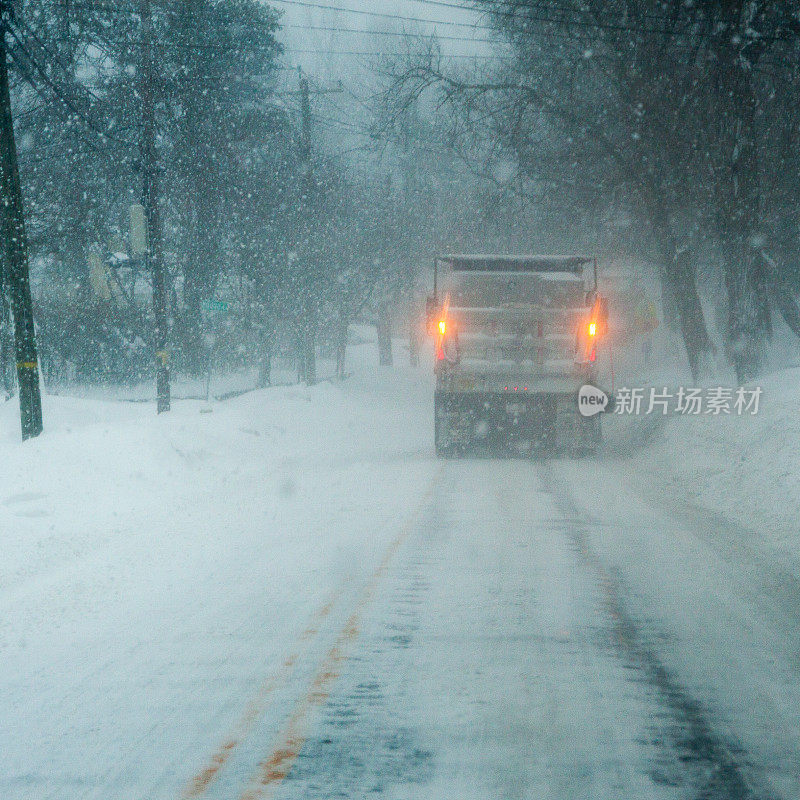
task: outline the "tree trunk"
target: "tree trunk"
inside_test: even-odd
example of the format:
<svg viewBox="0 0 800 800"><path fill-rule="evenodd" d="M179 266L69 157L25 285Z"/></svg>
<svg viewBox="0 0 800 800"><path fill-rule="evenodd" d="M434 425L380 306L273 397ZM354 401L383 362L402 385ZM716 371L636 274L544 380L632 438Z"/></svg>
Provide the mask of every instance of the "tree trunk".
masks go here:
<svg viewBox="0 0 800 800"><path fill-rule="evenodd" d="M297 373L297 382L301 383L305 382L306 376L304 337L302 328L298 328L297 332L296 349Z"/></svg>
<svg viewBox="0 0 800 800"><path fill-rule="evenodd" d="M676 240L669 226L665 209L654 207L651 213L653 226L661 256L661 273L662 283L666 288L670 303L674 304L677 320L683 340L693 380L699 381L704 360L713 354L714 348L709 336L701 301L697 287L695 271L690 251L678 249Z"/></svg>
<svg viewBox="0 0 800 800"><path fill-rule="evenodd" d="M14 328L16 367L19 392L21 427L23 440L40 435L43 429L39 368L33 314L29 274L28 246L11 108L7 63L5 28L0 30L0 192L2 215L0 219L2 234L2 255L4 274L3 285L7 287Z"/></svg>
<svg viewBox="0 0 800 800"><path fill-rule="evenodd" d="M14 361L13 329L9 307L6 297L6 288L0 280L0 291L2 291L0 327L0 369L6 399L10 399L14 395L15 389L14 374L13 376Z"/></svg>
<svg viewBox="0 0 800 800"><path fill-rule="evenodd" d="M771 332L769 297L763 261L755 239L758 233L761 209L760 171L756 124L757 102L751 67L738 45L743 37L735 36L741 25L740 3L724 4L714 46L716 58L715 85L718 127L713 167L716 222L723 260L723 272L728 299L727 343L729 356L740 384L749 381L759 374L764 352L764 342Z"/></svg>
<svg viewBox="0 0 800 800"><path fill-rule="evenodd" d="M674 282L668 268L670 261L669 259L663 259L664 263L661 264L660 273L662 316L666 327L672 331L680 331L680 317L678 300L675 294Z"/></svg>
<svg viewBox="0 0 800 800"><path fill-rule="evenodd" d="M317 323L309 311L304 316L298 332L298 377L299 381L309 386L313 385L317 382L316 365L316 345Z"/></svg>
<svg viewBox="0 0 800 800"><path fill-rule="evenodd" d="M182 325L183 335L184 367L189 374L198 375L205 370L205 346L203 338L203 302L207 297L207 276L203 275L197 259L194 255L190 253L184 272Z"/></svg>
<svg viewBox="0 0 800 800"><path fill-rule="evenodd" d="M391 322L388 305L384 305L379 310L379 315L376 323L379 357L379 366L392 366L393 360L391 330Z"/></svg>
<svg viewBox="0 0 800 800"><path fill-rule="evenodd" d="M271 385L271 373L272 357L270 351L264 351L261 356L257 382L257 386L262 389Z"/></svg>
<svg viewBox="0 0 800 800"><path fill-rule="evenodd" d="M344 380L346 373L346 352L349 324L346 314L342 311L340 314L337 327L336 346L336 376L337 380Z"/></svg>
<svg viewBox="0 0 800 800"><path fill-rule="evenodd" d="M309 325L306 333L305 342L305 383L309 386L315 385L317 381L316 360L316 335L315 326Z"/></svg>
<svg viewBox="0 0 800 800"><path fill-rule="evenodd" d="M217 239L221 214L219 198L219 169L214 150L219 143L208 138L212 135L205 123L208 106L204 88L214 57L199 49L187 53L185 68L179 90L179 99L184 108L182 121L183 157L188 167L186 174L188 211L184 223L187 229L187 257L184 263L184 289L183 344L186 370L191 374L198 375L205 370L205 356L203 303L213 297L217 281L219 248ZM188 39L202 37L210 24L207 15L207 4L201 0L183 0L180 6L180 16L176 18Z"/></svg>
<svg viewBox="0 0 800 800"><path fill-rule="evenodd" d="M411 367L415 367L419 366L419 360L421 344L420 338L419 321L416 317L412 317L410 325L409 342L409 362Z"/></svg>
<svg viewBox="0 0 800 800"><path fill-rule="evenodd" d="M727 335L728 355L734 367L737 379L741 385L758 376L763 354L764 314L762 301L755 294L755 268L756 254L751 246L739 236L729 232L723 234L723 270L729 305L728 310Z"/></svg>
<svg viewBox="0 0 800 800"><path fill-rule="evenodd" d="M761 253L765 263L765 272L776 307L789 328L796 336L800 337L800 308L794 295L790 281L787 276L785 268L779 267L773 259L766 253Z"/></svg>
<svg viewBox="0 0 800 800"><path fill-rule="evenodd" d="M272 357L275 344L275 337L276 333L274 321L271 321L265 325L266 333L262 337L262 342L259 361L258 384L258 388L265 388L271 384L271 377Z"/></svg>

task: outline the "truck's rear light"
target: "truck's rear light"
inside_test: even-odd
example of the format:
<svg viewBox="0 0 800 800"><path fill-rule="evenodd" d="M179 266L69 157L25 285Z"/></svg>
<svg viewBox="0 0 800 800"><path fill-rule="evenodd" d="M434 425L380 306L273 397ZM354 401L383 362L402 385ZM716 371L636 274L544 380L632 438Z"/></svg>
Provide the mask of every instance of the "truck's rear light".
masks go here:
<svg viewBox="0 0 800 800"><path fill-rule="evenodd" d="M597 349L593 348L590 354L589 359L590 362L595 362L596 360L596 350Z"/></svg>

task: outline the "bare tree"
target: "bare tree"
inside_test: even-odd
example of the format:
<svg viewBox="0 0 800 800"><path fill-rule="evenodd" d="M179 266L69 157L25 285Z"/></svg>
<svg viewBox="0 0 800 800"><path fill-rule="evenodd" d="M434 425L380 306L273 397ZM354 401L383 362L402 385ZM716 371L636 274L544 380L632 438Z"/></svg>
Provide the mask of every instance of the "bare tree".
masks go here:
<svg viewBox="0 0 800 800"><path fill-rule="evenodd" d="M699 4L662 0L561 0L553 4L529 0L480 0L478 5L513 53L501 66L467 73L445 68L433 41L425 52L396 65L384 102L399 114L421 96L434 95L451 120L451 137L492 177L492 161L512 159L517 171L507 185L525 191L540 204L549 194L561 197L564 209L582 207L600 218L621 209L647 231L659 266L665 303L676 317L695 378L714 349L703 312L695 266L698 249L712 245L725 281L728 318L724 335L726 350L741 382L758 373L765 338L770 335L773 303L789 322L797 310L781 264L762 257L765 229L762 172L775 159L774 144L765 138L763 106L775 97L776 70L785 78L793 74L790 60L771 61L772 75L759 71L768 54L785 57L787 49L796 57L797 16L790 3L743 0ZM797 120L797 113L783 105L773 111L773 124L786 127L787 119ZM782 250L796 246L797 230L785 221ZM784 210L793 208L796 190L784 182ZM785 147L794 155L793 127L788 129Z"/></svg>

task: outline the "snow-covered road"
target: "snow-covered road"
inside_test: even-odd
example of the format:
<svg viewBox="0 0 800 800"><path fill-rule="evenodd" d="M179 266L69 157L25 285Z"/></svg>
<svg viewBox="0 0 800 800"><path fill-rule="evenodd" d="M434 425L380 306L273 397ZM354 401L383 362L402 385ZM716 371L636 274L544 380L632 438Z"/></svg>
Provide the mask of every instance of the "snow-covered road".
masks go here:
<svg viewBox="0 0 800 800"><path fill-rule="evenodd" d="M147 421L138 408L120 420L111 406L57 406L61 429L27 450L6 446L12 469L33 471L44 454L64 462L88 441L74 472L9 485L0 505L11 545L0 579L0 798L54 798L210 798L576 798L798 798L800 789L800 607L797 578L764 560L730 523L689 508L682 498L661 494L622 460L536 461L476 459L436 463L430 442L431 386L426 373L398 370L388 379L360 363L346 389L272 390L206 409L190 404L167 420Z"/></svg>

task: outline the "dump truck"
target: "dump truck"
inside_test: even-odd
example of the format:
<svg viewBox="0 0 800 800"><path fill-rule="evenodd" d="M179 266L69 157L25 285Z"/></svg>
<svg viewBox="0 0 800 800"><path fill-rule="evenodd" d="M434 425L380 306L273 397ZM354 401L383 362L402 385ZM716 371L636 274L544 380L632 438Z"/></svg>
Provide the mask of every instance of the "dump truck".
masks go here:
<svg viewBox="0 0 800 800"><path fill-rule="evenodd" d="M575 454L594 452L601 439L601 413L579 413L579 395L586 386L596 387L599 379L599 358L608 323L608 303L597 291L597 260L591 256L533 255L449 254L434 258L434 291L427 304L428 327L434 337L436 374L434 435L437 455L452 456L474 447L527 452L564 452Z"/></svg>

